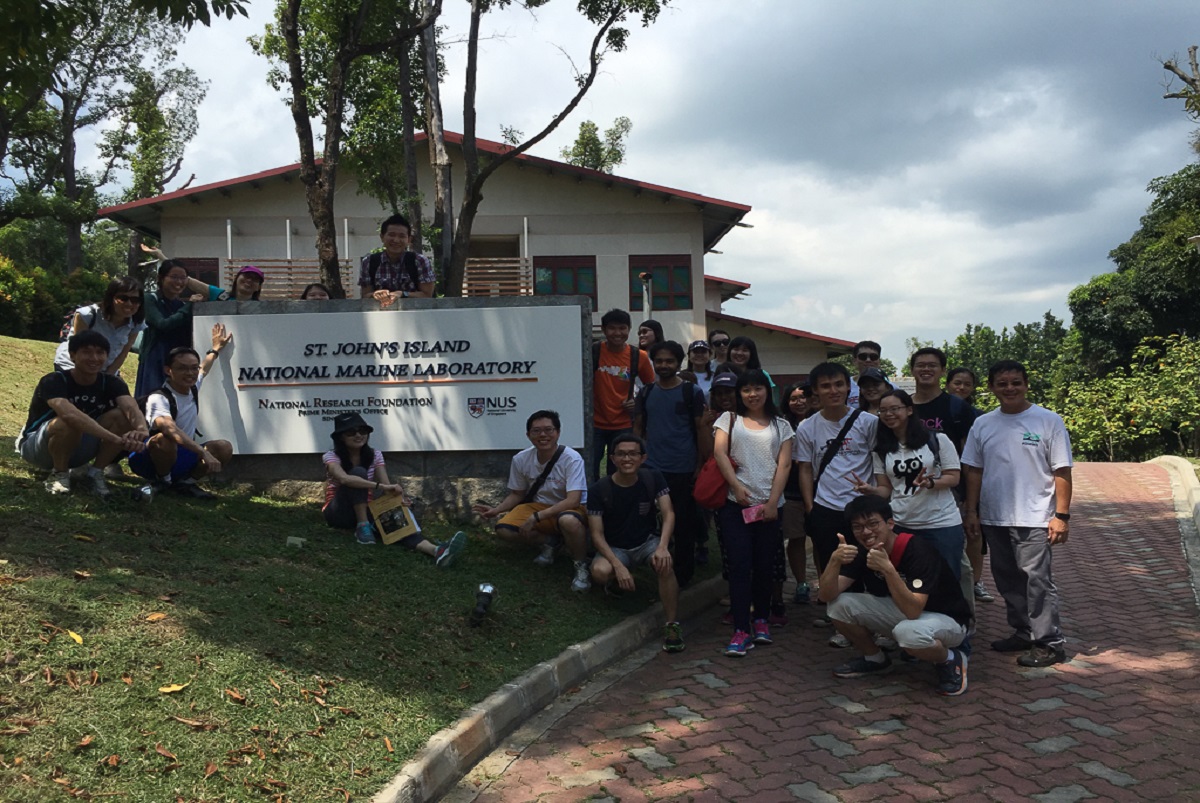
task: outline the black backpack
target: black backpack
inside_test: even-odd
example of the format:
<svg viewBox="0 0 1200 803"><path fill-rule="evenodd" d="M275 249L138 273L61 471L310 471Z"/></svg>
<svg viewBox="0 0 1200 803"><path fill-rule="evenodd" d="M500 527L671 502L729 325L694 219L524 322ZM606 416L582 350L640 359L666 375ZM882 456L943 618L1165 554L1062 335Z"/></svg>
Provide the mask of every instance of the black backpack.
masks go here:
<svg viewBox="0 0 1200 803"><path fill-rule="evenodd" d="M178 417L177 403L173 393L165 383L162 387L151 391L147 394L137 397L136 401L143 415L145 415L150 397L157 395L165 396L168 403L170 416L175 421ZM198 387L194 386L190 390L194 401L198 406ZM194 435L199 436L201 432L197 431ZM153 428L153 422L148 422L148 424Z"/></svg>
<svg viewBox="0 0 1200 803"><path fill-rule="evenodd" d="M419 272L415 253L411 251L406 251L403 259L401 273L409 277L414 290L419 290L420 286ZM383 259L383 251L368 254L368 271L370 283L372 290L376 290L376 276Z"/></svg>
<svg viewBox="0 0 1200 803"><path fill-rule="evenodd" d="M67 341L73 333L74 318L79 306L74 306L65 314L63 323L60 329L59 338L59 343ZM99 312L99 304L91 304L86 307L83 313L84 318L90 328L94 326L96 318Z"/></svg>

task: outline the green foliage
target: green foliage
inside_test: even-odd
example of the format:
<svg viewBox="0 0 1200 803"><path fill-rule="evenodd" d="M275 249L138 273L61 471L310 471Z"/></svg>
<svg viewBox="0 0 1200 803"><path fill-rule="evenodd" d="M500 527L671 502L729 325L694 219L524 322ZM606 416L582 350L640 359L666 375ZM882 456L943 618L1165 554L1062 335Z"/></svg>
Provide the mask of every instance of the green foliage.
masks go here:
<svg viewBox="0 0 1200 803"><path fill-rule="evenodd" d="M621 116L616 119L612 127L605 132L603 140L600 138L597 125L589 120L581 122L578 136L571 148L562 148L561 157L570 164L588 168L610 174L625 161L625 139L631 131L632 124L628 117Z"/></svg>
<svg viewBox="0 0 1200 803"><path fill-rule="evenodd" d="M19 271L10 259L0 254L0 334L40 340L57 340L64 316L73 306L100 300L109 281L109 275L81 272L65 276L60 271L48 271L40 267Z"/></svg>
<svg viewBox="0 0 1200 803"><path fill-rule="evenodd" d="M1071 383L1066 389L1062 413L1077 452L1090 457L1110 460L1142 459L1166 452L1184 455L1200 455L1200 383L1200 339L1171 334L1166 338L1148 337L1136 348L1130 365L1116 368L1106 376Z"/></svg>
<svg viewBox="0 0 1200 803"><path fill-rule="evenodd" d="M1074 325L1080 331L1082 359L1090 370L1101 375L1128 361L1144 338L1180 332L1200 332L1200 306L1194 302L1200 295L1200 256L1187 238L1200 234L1200 164L1190 164L1173 175L1157 178L1147 188L1156 195L1133 237L1109 253L1117 272L1098 276L1073 290L1068 297Z"/></svg>
<svg viewBox="0 0 1200 803"><path fill-rule="evenodd" d="M1005 326L999 334L989 326L968 324L964 332L957 337L953 343L943 343L942 349L947 353L948 368L962 366L972 369L980 381L979 401L984 402L983 395L988 371L993 364L1003 359L1013 359L1023 363L1029 375L1031 399L1040 403L1046 403L1054 397L1054 384L1057 362L1067 335L1067 329L1062 321L1047 310L1041 322L1016 324L1011 331Z"/></svg>

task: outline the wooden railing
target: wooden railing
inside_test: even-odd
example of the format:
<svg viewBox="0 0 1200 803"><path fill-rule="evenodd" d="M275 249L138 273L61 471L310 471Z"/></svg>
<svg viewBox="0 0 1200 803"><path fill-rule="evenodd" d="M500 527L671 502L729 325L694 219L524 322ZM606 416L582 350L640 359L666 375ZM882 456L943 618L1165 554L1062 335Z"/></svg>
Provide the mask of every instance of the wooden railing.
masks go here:
<svg viewBox="0 0 1200 803"><path fill-rule="evenodd" d="M265 280L259 297L265 300L298 299L307 285L320 282L320 261L309 259L292 259L247 258L227 261L221 271L223 279L221 287L228 289L232 287L233 279L239 269L247 265L254 265L263 271ZM358 297L357 278L357 261L342 259L340 263L340 278L347 297Z"/></svg>
<svg viewBox="0 0 1200 803"><path fill-rule="evenodd" d="M534 296L534 273L531 260L520 258L469 258L467 262L462 289L464 297L506 296ZM298 299L306 285L320 281L320 266L318 260L294 259L246 258L227 261L221 270L223 288L231 288L236 272L246 265L254 265L263 271L265 279L260 295L261 299ZM358 297L357 278L357 261L341 260L341 281L348 297Z"/></svg>
<svg viewBox="0 0 1200 803"><path fill-rule="evenodd" d="M464 297L510 296L530 296L534 294L534 273L531 260L522 258L468 258L462 288Z"/></svg>

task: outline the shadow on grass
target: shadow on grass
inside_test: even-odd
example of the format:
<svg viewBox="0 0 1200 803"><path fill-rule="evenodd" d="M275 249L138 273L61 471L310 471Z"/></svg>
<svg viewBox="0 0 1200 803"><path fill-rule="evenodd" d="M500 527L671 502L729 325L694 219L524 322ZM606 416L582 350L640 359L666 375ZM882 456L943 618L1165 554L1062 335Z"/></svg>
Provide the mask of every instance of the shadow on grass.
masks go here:
<svg viewBox="0 0 1200 803"><path fill-rule="evenodd" d="M531 565L532 553L498 544L481 529L473 529L463 562L445 571L434 568L431 558L399 548L357 545L351 534L326 528L317 505L232 494L208 504L166 496L146 505L132 500L133 482L110 482L115 499L103 502L78 490L66 498L50 497L22 463L6 456L0 466L0 636L11 653L0 667L0 756L26 759L0 771L15 800L43 800L56 771L87 792L120 791L134 800L233 794L231 784L260 796L277 780L298 800L329 796L332 787L358 794L374 792L431 735L506 680L651 604L654 587L649 575L639 575L639 591L621 598L571 593L569 559L543 570ZM467 621L478 582L494 582L500 595L482 627L471 628ZM435 541L449 536L450 531L433 524L426 532ZM175 762L154 749L170 740ZM288 536L306 539L303 548L286 547ZM91 733L95 740L81 749L70 749ZM171 684L188 684L179 692L161 692ZM99 759L120 756L115 769ZM205 778L208 761L220 768Z"/></svg>

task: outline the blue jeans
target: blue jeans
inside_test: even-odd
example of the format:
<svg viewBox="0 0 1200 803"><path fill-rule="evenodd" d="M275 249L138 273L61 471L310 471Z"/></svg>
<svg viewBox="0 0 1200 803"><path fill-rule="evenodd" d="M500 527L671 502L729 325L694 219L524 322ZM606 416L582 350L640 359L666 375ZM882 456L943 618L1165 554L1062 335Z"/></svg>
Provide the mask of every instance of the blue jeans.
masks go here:
<svg viewBox="0 0 1200 803"><path fill-rule="evenodd" d="M728 565L731 609L736 630L750 633L751 607L755 618L766 619L769 613L775 563L782 537L779 519L746 523L743 517L744 506L729 501L717 512Z"/></svg>
<svg viewBox="0 0 1200 803"><path fill-rule="evenodd" d="M919 529L900 527L901 530L907 530L934 546L948 565L955 579L959 581L968 605L974 616L973 577L965 557L965 534L962 524L943 527ZM969 634L959 646L960 650L968 656L973 652ZM963 566L966 562L966 577L963 576Z"/></svg>

